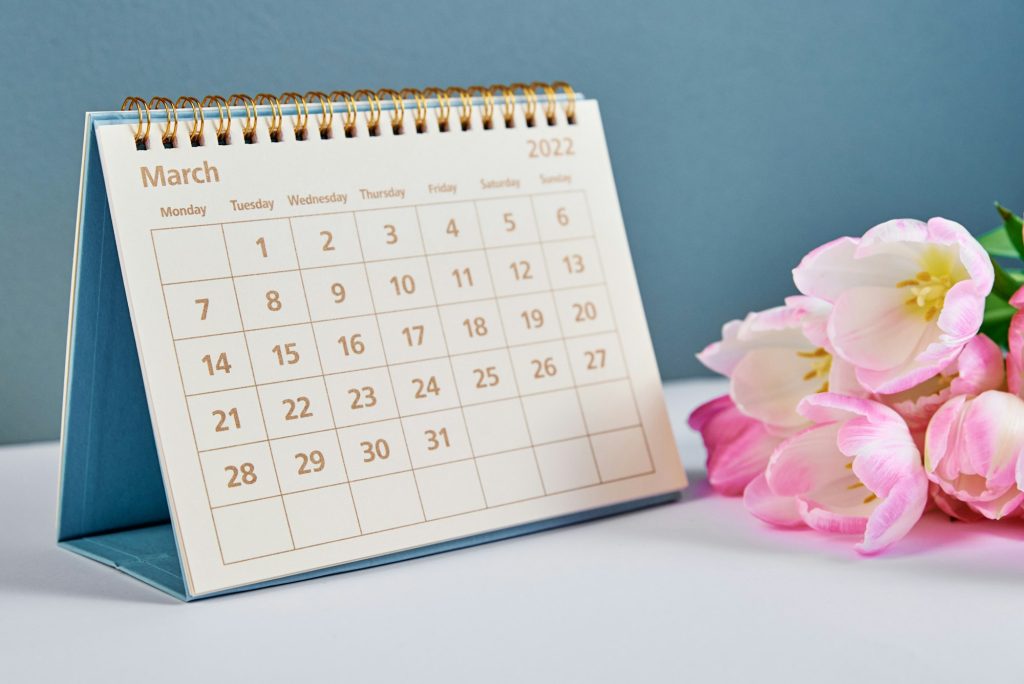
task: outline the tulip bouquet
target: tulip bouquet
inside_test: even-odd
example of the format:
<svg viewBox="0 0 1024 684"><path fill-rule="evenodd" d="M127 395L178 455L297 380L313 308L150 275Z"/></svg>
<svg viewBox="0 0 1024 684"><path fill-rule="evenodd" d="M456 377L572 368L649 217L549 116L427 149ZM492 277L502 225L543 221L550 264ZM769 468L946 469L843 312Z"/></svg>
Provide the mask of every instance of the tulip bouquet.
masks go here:
<svg viewBox="0 0 1024 684"><path fill-rule="evenodd" d="M872 228L859 238L842 237L809 252L792 272L799 295L788 298L783 305L724 324L722 338L697 355L702 364L730 378L730 392L699 407L690 416L690 426L701 433L707 451L710 486L723 495L741 495L750 513L769 524L860 536L857 551L874 554L902 539L930 507L962 522L1022 516L1024 494L1024 310L1024 269L1008 260L1024 260L1024 235L1020 218L998 206L1004 224L976 239L963 226L945 219L889 221Z"/></svg>

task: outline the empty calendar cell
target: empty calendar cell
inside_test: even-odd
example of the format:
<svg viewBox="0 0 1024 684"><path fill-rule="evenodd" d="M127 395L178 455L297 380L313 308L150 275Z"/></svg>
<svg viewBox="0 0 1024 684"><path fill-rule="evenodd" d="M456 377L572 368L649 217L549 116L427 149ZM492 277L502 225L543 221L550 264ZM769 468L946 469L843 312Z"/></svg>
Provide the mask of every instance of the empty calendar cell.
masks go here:
<svg viewBox="0 0 1024 684"><path fill-rule="evenodd" d="M636 427L592 436L591 441L600 474L603 481L615 480L653 472L652 466L642 428Z"/></svg>
<svg viewBox="0 0 1024 684"><path fill-rule="evenodd" d="M592 433L619 429L638 425L640 421L629 380L618 381L585 386L577 389L588 429Z"/></svg>
<svg viewBox="0 0 1024 684"><path fill-rule="evenodd" d="M268 435L272 438L282 437L335 428L323 378L316 377L258 386L258 390Z"/></svg>
<svg viewBox="0 0 1024 684"><path fill-rule="evenodd" d="M566 388L573 386L573 376L563 342L555 341L510 348L510 352L520 394L525 395Z"/></svg>
<svg viewBox="0 0 1024 684"><path fill-rule="evenodd" d="M153 231L152 235L161 282L166 285L172 283L230 277L231 271L220 225L179 228Z"/></svg>
<svg viewBox="0 0 1024 684"><path fill-rule="evenodd" d="M231 279L222 279L178 284L164 287L164 293L172 335L176 339L241 331L242 327L234 286Z"/></svg>
<svg viewBox="0 0 1024 684"><path fill-rule="evenodd" d="M488 250L488 259L496 294L500 296L515 295L548 290L550 288L544 256L541 246L537 244Z"/></svg>
<svg viewBox="0 0 1024 684"><path fill-rule="evenodd" d="M532 447L497 454L476 459L476 464L488 505L492 507L543 496L544 492Z"/></svg>
<svg viewBox="0 0 1024 684"><path fill-rule="evenodd" d="M179 367L187 395L230 389L252 385L253 378L244 337L242 333L231 334L182 340L175 343Z"/></svg>
<svg viewBox="0 0 1024 684"><path fill-rule="evenodd" d="M459 395L464 405L493 401L509 398L517 395L515 379L508 353L505 349L456 356L451 359Z"/></svg>
<svg viewBox="0 0 1024 684"><path fill-rule="evenodd" d="M283 499L296 549L357 536L360 530L351 494L347 485L333 486L286 495Z"/></svg>
<svg viewBox="0 0 1024 684"><path fill-rule="evenodd" d="M534 196L532 199L541 240L547 241L589 236L593 233L584 192L573 192L557 193Z"/></svg>
<svg viewBox="0 0 1024 684"><path fill-rule="evenodd" d="M332 429L324 431L271 440L270 447L276 467L278 479L282 493L288 493L346 482L347 478L336 431Z"/></svg>
<svg viewBox="0 0 1024 684"><path fill-rule="evenodd" d="M378 312L404 310L435 305L427 263L424 257L370 263L366 265L374 306Z"/></svg>
<svg viewBox="0 0 1024 684"><path fill-rule="evenodd" d="M291 219L292 233L300 267L305 268L358 263L363 260L354 219L351 213L338 214L295 218Z"/></svg>
<svg viewBox="0 0 1024 684"><path fill-rule="evenodd" d="M197 445L200 451L266 440L266 435L259 399L254 388L239 389L200 395L188 398L189 411Z"/></svg>
<svg viewBox="0 0 1024 684"><path fill-rule="evenodd" d="M545 488L549 494L598 484L600 479L589 441L586 437L539 446L535 448L537 460Z"/></svg>
<svg viewBox="0 0 1024 684"><path fill-rule="evenodd" d="M474 453L478 456L529 447L531 443L530 437L519 399L506 400L475 406L465 406L464 413L467 430Z"/></svg>
<svg viewBox="0 0 1024 684"><path fill-rule="evenodd" d="M483 251L476 251L430 256L428 260L437 302L443 304L488 298L494 295L486 256Z"/></svg>
<svg viewBox="0 0 1024 684"><path fill-rule="evenodd" d="M297 269L296 253L288 220L284 219L266 220L225 224L223 228L232 274L236 276Z"/></svg>
<svg viewBox="0 0 1024 684"><path fill-rule="evenodd" d="M257 384L282 381L318 375L322 373L312 328L307 323L293 326L271 328L247 332L245 336Z"/></svg>
<svg viewBox="0 0 1024 684"><path fill-rule="evenodd" d="M418 217L425 250L429 254L433 254L476 249L483 247L475 208L472 202L457 202L422 206L417 208Z"/></svg>
<svg viewBox="0 0 1024 684"><path fill-rule="evenodd" d="M556 289L599 284L603 282L603 275L595 241L591 239L582 239L547 243L543 247L545 253L548 271L552 288Z"/></svg>
<svg viewBox="0 0 1024 684"><path fill-rule="evenodd" d="M458 406L459 400L451 370L449 359L443 358L404 364L392 365L390 371L400 415L409 415L442 410Z"/></svg>
<svg viewBox="0 0 1024 684"><path fill-rule="evenodd" d="M624 378L627 373L617 334L612 333L599 335L573 338L566 341L576 384L581 385Z"/></svg>
<svg viewBox="0 0 1024 684"><path fill-rule="evenodd" d="M380 340L376 316L367 316L317 322L313 326L322 367L325 375L386 365L383 347Z"/></svg>
<svg viewBox="0 0 1024 684"><path fill-rule="evenodd" d="M504 334L497 304L494 299L443 306L439 308L448 350L453 355L499 348L505 346Z"/></svg>
<svg viewBox="0 0 1024 684"><path fill-rule="evenodd" d="M457 408L450 410L405 417L402 421L413 467L418 468L470 458L473 456L461 410Z"/></svg>
<svg viewBox="0 0 1024 684"><path fill-rule="evenodd" d="M603 286L558 291L554 293L555 300L563 333L567 337L572 337L615 330L615 324L607 294Z"/></svg>
<svg viewBox="0 0 1024 684"><path fill-rule="evenodd" d="M343 456L350 481L376 477L411 469L402 425L397 419L339 429L338 434Z"/></svg>
<svg viewBox="0 0 1024 684"><path fill-rule="evenodd" d="M222 557L226 564L291 550L294 548L284 507L280 496L271 498L215 509L213 515Z"/></svg>
<svg viewBox="0 0 1024 684"><path fill-rule="evenodd" d="M388 368L377 368L328 376L325 379L336 424L339 427L389 419L398 416Z"/></svg>
<svg viewBox="0 0 1024 684"><path fill-rule="evenodd" d="M246 330L308 322L309 318L303 286L298 271L259 275L236 278L234 281L243 323Z"/></svg>
<svg viewBox="0 0 1024 684"><path fill-rule="evenodd" d="M471 459L463 461L430 467L417 471L416 478L426 519L436 519L482 509L486 507L479 477L474 463Z"/></svg>
<svg viewBox="0 0 1024 684"><path fill-rule="evenodd" d="M525 197L513 197L476 202L483 242L488 247L498 247L507 245L537 242L539 239L532 206L529 199Z"/></svg>
<svg viewBox="0 0 1024 684"><path fill-rule="evenodd" d="M565 390L523 397L522 404L534 445L585 435L586 429L575 390Z"/></svg>
<svg viewBox="0 0 1024 684"><path fill-rule="evenodd" d="M199 458L202 468L211 506L215 507L275 496L280 493L271 453L266 441L252 444L205 452L201 452Z"/></svg>
<svg viewBox="0 0 1024 684"><path fill-rule="evenodd" d="M398 363L444 356L446 352L445 340L438 312L435 307L384 314L377 317L388 362Z"/></svg>
<svg viewBox="0 0 1024 684"><path fill-rule="evenodd" d="M506 337L509 345L517 345L560 338L560 326L553 296L550 292L510 297L504 297L498 300Z"/></svg>
<svg viewBox="0 0 1024 684"><path fill-rule="evenodd" d="M363 534L406 526L424 521L423 511L420 502L415 478L411 472L407 472L353 483L351 487Z"/></svg>
<svg viewBox="0 0 1024 684"><path fill-rule="evenodd" d="M370 314L374 310L364 267L358 264L302 270L301 274L305 295L309 308L311 319L315 321Z"/></svg>
<svg viewBox="0 0 1024 684"><path fill-rule="evenodd" d="M416 212L413 208L395 208L356 212L355 218L359 233L364 259L368 261L406 257L423 254L424 250L420 235Z"/></svg>

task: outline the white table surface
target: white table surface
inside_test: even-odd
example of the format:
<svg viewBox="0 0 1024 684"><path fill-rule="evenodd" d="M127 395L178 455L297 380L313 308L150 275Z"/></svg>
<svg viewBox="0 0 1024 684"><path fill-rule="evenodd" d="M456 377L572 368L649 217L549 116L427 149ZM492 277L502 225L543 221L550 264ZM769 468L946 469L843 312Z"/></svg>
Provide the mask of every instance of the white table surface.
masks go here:
<svg viewBox="0 0 1024 684"><path fill-rule="evenodd" d="M681 502L627 515L386 566L189 604L180 603L114 570L57 548L53 540L58 448L54 443L0 448L0 682L81 681L311 681L330 676L333 681L639 681L656 678L677 681L940 682L949 681L1021 681L1024 664L1016 664L1024 629L1024 524L964 525L931 516L891 553L875 559L858 558L847 538L826 538L809 531L773 531L746 514L739 500L712 495L703 479L703 448L684 423L692 407L725 389L721 380L668 383L666 391L680 451L693 481Z"/></svg>

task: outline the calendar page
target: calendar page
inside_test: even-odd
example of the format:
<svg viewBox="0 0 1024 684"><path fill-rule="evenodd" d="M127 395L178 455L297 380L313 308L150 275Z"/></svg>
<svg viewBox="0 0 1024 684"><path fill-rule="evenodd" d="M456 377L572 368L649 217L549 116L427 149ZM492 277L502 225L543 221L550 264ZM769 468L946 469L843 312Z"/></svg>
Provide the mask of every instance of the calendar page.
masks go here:
<svg viewBox="0 0 1024 684"><path fill-rule="evenodd" d="M262 115L248 137L234 116L227 145L209 133L194 147L182 124L169 148L161 144L156 121L149 149L136 149L132 124L99 125L96 130L124 279L175 531L190 591L198 595L679 490L686 484L673 439L624 230L597 104L583 99L571 124L564 116L529 127L518 109L512 127L484 128L475 110L468 130L440 130L432 117L422 133L409 121L400 135L384 124L372 136L361 111L352 136L297 139L286 119L275 142Z"/></svg>

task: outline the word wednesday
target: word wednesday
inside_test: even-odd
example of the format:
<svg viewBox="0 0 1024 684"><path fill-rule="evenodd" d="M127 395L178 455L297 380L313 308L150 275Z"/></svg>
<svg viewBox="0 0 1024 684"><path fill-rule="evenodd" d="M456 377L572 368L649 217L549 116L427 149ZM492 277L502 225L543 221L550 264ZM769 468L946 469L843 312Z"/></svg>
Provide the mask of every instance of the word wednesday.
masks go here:
<svg viewBox="0 0 1024 684"><path fill-rule="evenodd" d="M165 169L164 165L158 165L152 170L148 167L140 167L141 179L143 188L212 183L220 183L220 176L217 168L204 159L203 166Z"/></svg>

